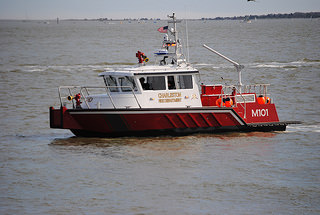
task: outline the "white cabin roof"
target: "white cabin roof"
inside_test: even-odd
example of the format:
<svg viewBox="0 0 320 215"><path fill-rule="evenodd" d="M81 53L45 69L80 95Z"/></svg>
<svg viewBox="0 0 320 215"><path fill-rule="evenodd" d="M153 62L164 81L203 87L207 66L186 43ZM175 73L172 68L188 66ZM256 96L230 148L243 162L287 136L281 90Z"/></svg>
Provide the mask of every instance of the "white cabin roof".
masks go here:
<svg viewBox="0 0 320 215"><path fill-rule="evenodd" d="M142 66L127 68L112 70L106 70L98 75L101 76L125 76L146 75L153 75L160 74L164 75L167 74L188 73L199 73L199 71L194 68L190 66L183 66L169 65L159 66L155 65L151 66Z"/></svg>

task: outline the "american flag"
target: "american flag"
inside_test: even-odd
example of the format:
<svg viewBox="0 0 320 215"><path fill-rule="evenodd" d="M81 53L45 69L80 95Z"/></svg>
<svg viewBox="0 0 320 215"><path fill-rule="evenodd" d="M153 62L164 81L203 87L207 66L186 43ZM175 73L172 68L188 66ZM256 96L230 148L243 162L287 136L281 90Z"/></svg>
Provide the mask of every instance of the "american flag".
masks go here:
<svg viewBox="0 0 320 215"><path fill-rule="evenodd" d="M165 27L161 27L156 30L159 31L161 33L167 33L168 31L168 26L163 26Z"/></svg>

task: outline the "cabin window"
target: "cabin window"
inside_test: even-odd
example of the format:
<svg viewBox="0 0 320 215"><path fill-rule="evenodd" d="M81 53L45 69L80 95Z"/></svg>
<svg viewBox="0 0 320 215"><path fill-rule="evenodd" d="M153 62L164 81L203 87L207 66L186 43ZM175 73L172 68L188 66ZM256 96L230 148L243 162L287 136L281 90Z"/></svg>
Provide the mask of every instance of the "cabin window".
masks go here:
<svg viewBox="0 0 320 215"><path fill-rule="evenodd" d="M148 84L149 90L166 90L165 81L165 77L163 76L149 76L148 75L146 84Z"/></svg>
<svg viewBox="0 0 320 215"><path fill-rule="evenodd" d="M117 86L118 86L117 83L116 78L112 76L104 76L105 83L108 88L110 92L119 92L119 90Z"/></svg>
<svg viewBox="0 0 320 215"><path fill-rule="evenodd" d="M182 89L193 89L193 86L192 75L180 75L178 76L179 82L179 88Z"/></svg>
<svg viewBox="0 0 320 215"><path fill-rule="evenodd" d="M146 82L144 77L141 77L139 80L143 90L150 90L150 85L147 83Z"/></svg>
<svg viewBox="0 0 320 215"><path fill-rule="evenodd" d="M168 76L167 79L168 88L169 90L173 90L176 89L175 80L174 76Z"/></svg>
<svg viewBox="0 0 320 215"><path fill-rule="evenodd" d="M137 91L136 85L134 80L133 77L126 76L124 77L119 77L118 80L121 87L122 92L131 92L132 90Z"/></svg>

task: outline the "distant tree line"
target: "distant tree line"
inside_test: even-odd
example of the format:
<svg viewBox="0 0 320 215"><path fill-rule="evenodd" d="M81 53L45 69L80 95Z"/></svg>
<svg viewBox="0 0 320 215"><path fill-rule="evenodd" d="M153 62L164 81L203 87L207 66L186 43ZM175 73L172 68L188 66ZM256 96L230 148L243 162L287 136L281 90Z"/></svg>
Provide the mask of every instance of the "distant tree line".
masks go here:
<svg viewBox="0 0 320 215"><path fill-rule="evenodd" d="M306 13L298 12L294 12L296 13L280 14L276 14L258 15L251 15L243 16L225 17L207 18L202 18L202 20L235 20L254 19L274 19L293 18L320 18L320 12L310 12Z"/></svg>
<svg viewBox="0 0 320 215"><path fill-rule="evenodd" d="M93 20L104 21L117 21L121 20L128 21L137 21L141 20L143 21L154 20L158 21L161 19L159 18L149 18L151 19L145 18L128 18L120 19L104 18L98 18L100 19L95 19Z"/></svg>

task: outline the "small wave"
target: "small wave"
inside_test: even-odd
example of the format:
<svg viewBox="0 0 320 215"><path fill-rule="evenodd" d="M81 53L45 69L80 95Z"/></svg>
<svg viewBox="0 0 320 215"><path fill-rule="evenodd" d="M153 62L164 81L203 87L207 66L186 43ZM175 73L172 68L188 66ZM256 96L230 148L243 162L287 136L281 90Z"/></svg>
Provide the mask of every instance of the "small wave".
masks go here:
<svg viewBox="0 0 320 215"><path fill-rule="evenodd" d="M283 68L283 66L282 65L272 64L260 64L253 67L260 68Z"/></svg>
<svg viewBox="0 0 320 215"><path fill-rule="evenodd" d="M101 73L105 71L104 69L94 69L93 71L97 73Z"/></svg>
<svg viewBox="0 0 320 215"><path fill-rule="evenodd" d="M40 72L49 70L58 71L78 71L91 70L99 72L104 71L107 67L110 69L121 67L125 67L129 66L136 65L136 63L128 62L100 62L96 63L89 64L55 65L29 64L20 64L15 66L11 66L1 70L5 71L6 70L12 72ZM304 58L304 59L296 61L290 62L261 62L263 61L252 63L244 64L246 68L276 68L293 69L297 69L301 67L308 66L320 65L320 60L316 60ZM211 71L213 69L226 69L233 68L233 65L226 63L211 64L207 63L194 62L193 65L201 70L207 71Z"/></svg>
<svg viewBox="0 0 320 215"><path fill-rule="evenodd" d="M285 66L282 68L291 69L295 69L299 67L295 66Z"/></svg>
<svg viewBox="0 0 320 215"><path fill-rule="evenodd" d="M108 62L100 62L102 63L93 64L95 65L99 65L104 66L105 65L109 66L116 65L127 65L125 66L131 65L135 65L138 63L123 62L110 62L112 63Z"/></svg>
<svg viewBox="0 0 320 215"><path fill-rule="evenodd" d="M295 69L301 67L308 66L312 66L319 63L320 61L320 60L315 60L303 59L301 60L289 62L258 62L251 64L247 65L250 67L255 68L278 68Z"/></svg>
<svg viewBox="0 0 320 215"><path fill-rule="evenodd" d="M211 64L199 63L195 63L197 64L193 64L196 68L200 68L201 70L205 70L220 69L226 69L233 68L233 65L229 64Z"/></svg>
<svg viewBox="0 0 320 215"><path fill-rule="evenodd" d="M305 58L303 59L302 60L302 61L307 62L320 62L320 60L317 60Z"/></svg>
<svg viewBox="0 0 320 215"><path fill-rule="evenodd" d="M213 66L213 64L199 63L195 63L196 66Z"/></svg>
<svg viewBox="0 0 320 215"><path fill-rule="evenodd" d="M40 72L49 70L58 71L82 71L87 70L100 71L104 71L105 68L106 70L106 66L110 67L111 69L117 67L126 67L132 65L136 65L136 63L124 62L119 62L113 63L103 62L101 63L87 64L83 64L63 65L51 65L31 64L20 64L9 69L10 72ZM7 69L2 69L5 70Z"/></svg>
<svg viewBox="0 0 320 215"><path fill-rule="evenodd" d="M318 65L320 61L316 60L308 60L305 59L296 61L288 62L259 62L244 64L245 68L274 68L293 69L297 69L301 67ZM233 65L227 64L212 64L200 63L196 63L192 65L194 65L199 68L204 70L209 69L222 69L233 68Z"/></svg>
<svg viewBox="0 0 320 215"><path fill-rule="evenodd" d="M288 125L287 128L287 132L311 132L320 133L320 125L306 125L301 124L297 125Z"/></svg>
<svg viewBox="0 0 320 215"><path fill-rule="evenodd" d="M25 66L40 66L37 64L19 64L18 66L24 67Z"/></svg>
<svg viewBox="0 0 320 215"><path fill-rule="evenodd" d="M293 69L300 68L298 67L302 65L287 63L266 63L262 64L257 64L255 65L253 64L248 67L255 68L278 68Z"/></svg>
<svg viewBox="0 0 320 215"><path fill-rule="evenodd" d="M12 69L14 70L10 70L9 72L16 73L18 73L22 71L19 69Z"/></svg>

